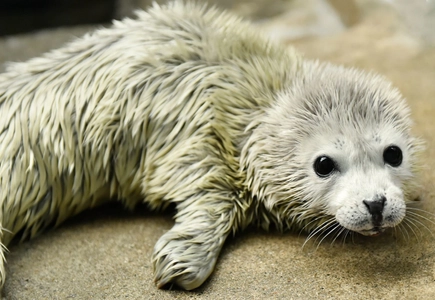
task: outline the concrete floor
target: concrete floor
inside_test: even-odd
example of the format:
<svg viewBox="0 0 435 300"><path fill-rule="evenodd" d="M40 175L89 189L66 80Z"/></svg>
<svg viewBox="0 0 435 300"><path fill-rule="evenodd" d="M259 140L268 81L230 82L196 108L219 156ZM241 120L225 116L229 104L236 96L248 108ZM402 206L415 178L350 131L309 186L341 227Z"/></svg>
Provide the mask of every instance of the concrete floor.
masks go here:
<svg viewBox="0 0 435 300"><path fill-rule="evenodd" d="M193 292L176 290L164 291L156 289L152 282L151 254L155 241L173 225L169 214L153 215L142 208L132 213L122 212L116 204L85 213L32 241L11 247L8 256L8 275L3 294L5 299L245 299L435 299L435 226L429 222L415 230L417 237L408 229L408 233L386 234L375 238L357 237L352 241L323 242L317 249L314 243L302 248L306 235L295 233L278 234L253 230L241 233L227 242L215 271L205 285ZM425 38L408 29L394 10L374 6L368 1L356 1L362 8L361 20L339 32L320 36L309 35L291 41L280 35L282 42L294 45L309 58L314 58L380 72L393 81L408 99L415 122L415 133L425 139L427 149L422 158L423 169L421 173L421 208L427 211L426 218L435 212L435 83L435 50ZM74 35L78 35L83 29L67 29L35 35L12 37L0 41L0 57L1 61L23 59L39 54L45 48L55 47ZM275 24L282 30L286 23L278 16L258 25L268 29Z"/></svg>

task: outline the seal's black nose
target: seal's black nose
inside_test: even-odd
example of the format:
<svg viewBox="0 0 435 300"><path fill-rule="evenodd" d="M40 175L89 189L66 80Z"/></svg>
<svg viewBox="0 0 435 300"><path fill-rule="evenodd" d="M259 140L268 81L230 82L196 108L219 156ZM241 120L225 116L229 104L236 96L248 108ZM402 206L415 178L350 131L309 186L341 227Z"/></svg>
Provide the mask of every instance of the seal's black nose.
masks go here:
<svg viewBox="0 0 435 300"><path fill-rule="evenodd" d="M380 199L372 201L364 200L363 201L372 217L373 222L374 226L380 226L383 219L383 214L382 216L383 209L385 205L386 199L383 195Z"/></svg>

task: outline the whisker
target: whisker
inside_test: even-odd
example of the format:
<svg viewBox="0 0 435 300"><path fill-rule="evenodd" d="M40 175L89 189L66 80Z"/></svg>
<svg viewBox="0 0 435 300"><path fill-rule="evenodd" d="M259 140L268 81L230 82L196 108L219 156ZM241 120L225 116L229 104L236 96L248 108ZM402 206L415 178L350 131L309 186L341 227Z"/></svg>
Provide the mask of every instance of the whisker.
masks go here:
<svg viewBox="0 0 435 300"><path fill-rule="evenodd" d="M419 221L417 217L422 217L418 215L414 216L409 216L406 218L408 221L412 221L416 223L417 223L428 231L432 236L433 237L435 237L433 232L428 226L423 223L424 222Z"/></svg>
<svg viewBox="0 0 435 300"><path fill-rule="evenodd" d="M349 232L351 237L352 243L353 244L355 244L355 232L351 231Z"/></svg>
<svg viewBox="0 0 435 300"><path fill-rule="evenodd" d="M350 234L352 239L352 243L354 243L353 236L353 231L346 229L345 232L345 234L342 240L342 245L343 247L346 241L347 236Z"/></svg>
<svg viewBox="0 0 435 300"><path fill-rule="evenodd" d="M341 228L338 232L333 240L332 239L331 246L332 246L336 240L346 229L345 227L341 227Z"/></svg>
<svg viewBox="0 0 435 300"><path fill-rule="evenodd" d="M310 232L310 233L307 237L305 243L304 241L303 248L305 244L312 238L317 234L329 226L329 222L327 223L326 223L314 230L315 231Z"/></svg>
<svg viewBox="0 0 435 300"><path fill-rule="evenodd" d="M325 236L321 239L316 248L316 252L317 250L322 242L323 242L324 239L332 233L338 228L340 227L340 224L337 224L331 228L327 234L325 234Z"/></svg>
<svg viewBox="0 0 435 300"><path fill-rule="evenodd" d="M419 218L421 218L431 223L431 224L435 225L435 221L420 214L414 212L408 211L408 217L409 215Z"/></svg>
<svg viewBox="0 0 435 300"><path fill-rule="evenodd" d="M309 234L305 240L302 246L302 250L308 242L321 230L321 228L317 228L317 229L309 233Z"/></svg>
<svg viewBox="0 0 435 300"><path fill-rule="evenodd" d="M401 224L403 224L403 226L407 226L411 231L417 239L418 242L420 242L418 235L416 233L412 227L413 226L410 226L408 222L410 222L412 224L413 224L412 221L411 222L408 218L408 220L403 220ZM421 234L421 231L418 232ZM419 228L418 230L420 230Z"/></svg>
<svg viewBox="0 0 435 300"><path fill-rule="evenodd" d="M328 235L329 233L329 231L332 226L336 224L333 223L336 223L331 221L333 220L330 220L327 225L328 226L323 226L324 229L323 229L321 234L315 239L315 242L320 238L322 234L328 231Z"/></svg>
<svg viewBox="0 0 435 300"><path fill-rule="evenodd" d="M432 216L435 217L435 213L431 212L428 211L423 209L411 206L407 206L406 209L407 210L412 210L422 212Z"/></svg>
<svg viewBox="0 0 435 300"><path fill-rule="evenodd" d="M407 222L411 224L419 233L420 236L424 235L423 234L422 230L420 228L415 222L416 221L418 221L414 218L416 217L409 216L403 220L403 222ZM428 228L425 229L428 230Z"/></svg>
<svg viewBox="0 0 435 300"><path fill-rule="evenodd" d="M315 218L306 224L299 232L298 237L299 237L304 230L311 224L321 219L324 216L320 216L316 218Z"/></svg>
<svg viewBox="0 0 435 300"><path fill-rule="evenodd" d="M403 222L399 224L398 229L399 227L401 234L402 232L403 238L406 239L404 240L408 242L410 237L407 229L404 227Z"/></svg>
<svg viewBox="0 0 435 300"><path fill-rule="evenodd" d="M397 237L395 238L396 244L397 244L399 236L398 233L398 227L400 230L400 224L397 226L395 226L393 227L394 231L394 237Z"/></svg>
<svg viewBox="0 0 435 300"><path fill-rule="evenodd" d="M335 222L335 221L332 217L330 220L326 222L309 234L302 246L303 249L310 239L311 239L317 234L320 232L321 232L328 228L331 224Z"/></svg>

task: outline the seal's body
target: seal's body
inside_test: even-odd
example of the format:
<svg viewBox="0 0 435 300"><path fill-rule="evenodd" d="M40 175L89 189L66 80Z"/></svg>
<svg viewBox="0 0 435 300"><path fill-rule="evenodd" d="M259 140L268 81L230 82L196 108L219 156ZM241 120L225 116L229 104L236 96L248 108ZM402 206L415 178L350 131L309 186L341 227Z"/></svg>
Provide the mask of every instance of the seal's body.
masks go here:
<svg viewBox="0 0 435 300"><path fill-rule="evenodd" d="M136 20L128 19L84 37L60 49L24 63L12 64L0 78L0 218L2 229L1 241L6 246L18 231L25 237L32 237L48 226L59 224L68 217L111 198L119 198L129 208L146 201L153 210L175 203L177 210L175 226L156 243L153 259L156 283L160 287L173 282L186 289L193 289L202 284L212 271L221 248L228 234L253 223L267 228L272 223L282 229L294 227L310 230L350 230L371 236L399 224L405 216L407 187L412 177L416 144L410 134L408 108L399 93L380 77L340 67L303 60L293 51L274 44L256 33L248 24L229 14L177 2L164 7L154 6L148 13L140 12ZM0 270L4 281L3 264Z"/></svg>

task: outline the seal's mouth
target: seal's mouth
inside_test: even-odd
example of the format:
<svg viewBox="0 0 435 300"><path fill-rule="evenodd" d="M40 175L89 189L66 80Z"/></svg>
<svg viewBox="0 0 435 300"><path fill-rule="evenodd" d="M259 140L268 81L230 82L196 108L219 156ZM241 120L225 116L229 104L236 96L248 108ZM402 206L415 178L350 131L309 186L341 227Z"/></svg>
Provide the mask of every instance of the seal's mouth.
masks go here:
<svg viewBox="0 0 435 300"><path fill-rule="evenodd" d="M373 227L372 229L359 231L358 232L363 235L368 236L378 236L382 234L385 230L387 228L381 227Z"/></svg>

